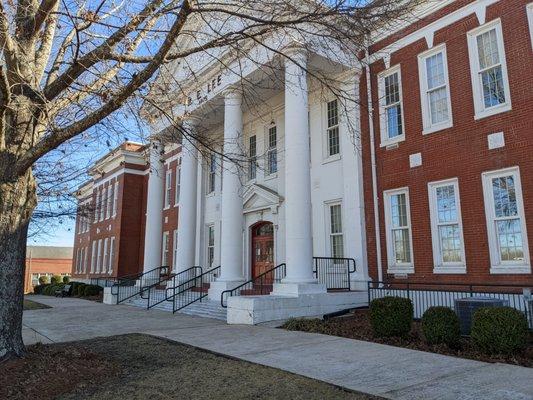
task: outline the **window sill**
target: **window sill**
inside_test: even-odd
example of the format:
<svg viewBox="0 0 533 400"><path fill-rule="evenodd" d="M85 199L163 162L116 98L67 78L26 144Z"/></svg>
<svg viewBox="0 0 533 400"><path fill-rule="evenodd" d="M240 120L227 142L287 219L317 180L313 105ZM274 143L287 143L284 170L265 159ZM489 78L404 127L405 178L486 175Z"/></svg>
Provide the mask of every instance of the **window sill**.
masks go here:
<svg viewBox="0 0 533 400"><path fill-rule="evenodd" d="M427 135L433 133L439 132L443 130L449 129L453 127L453 123L451 121L444 124L441 124L428 127L423 129L422 133L423 135Z"/></svg>
<svg viewBox="0 0 533 400"><path fill-rule="evenodd" d="M396 138L383 141L381 141L380 146L381 147L386 147L397 144L401 142L405 141L405 135L403 135L396 137Z"/></svg>
<svg viewBox="0 0 533 400"><path fill-rule="evenodd" d="M341 157L340 153L335 155L327 157L328 158L323 159L322 163L323 165L334 162L341 160L342 157Z"/></svg>
<svg viewBox="0 0 533 400"><path fill-rule="evenodd" d="M490 108L482 111L476 112L474 116L474 120L478 120L495 115L512 110L512 108L511 103L506 103L501 105Z"/></svg>
<svg viewBox="0 0 533 400"><path fill-rule="evenodd" d="M264 179L266 181L270 180L275 179L278 177L277 172L275 173L271 173L273 174L267 175L265 176Z"/></svg>
<svg viewBox="0 0 533 400"><path fill-rule="evenodd" d="M391 266L387 268L387 273L390 274L414 274L414 266Z"/></svg>
<svg viewBox="0 0 533 400"><path fill-rule="evenodd" d="M435 274L466 274L466 267L463 265L456 265L452 266L439 266L434 267L433 272Z"/></svg>
<svg viewBox="0 0 533 400"><path fill-rule="evenodd" d="M501 266L491 266L490 270L490 274L530 274L531 272L531 266L529 265L509 265L503 266L499 265Z"/></svg>

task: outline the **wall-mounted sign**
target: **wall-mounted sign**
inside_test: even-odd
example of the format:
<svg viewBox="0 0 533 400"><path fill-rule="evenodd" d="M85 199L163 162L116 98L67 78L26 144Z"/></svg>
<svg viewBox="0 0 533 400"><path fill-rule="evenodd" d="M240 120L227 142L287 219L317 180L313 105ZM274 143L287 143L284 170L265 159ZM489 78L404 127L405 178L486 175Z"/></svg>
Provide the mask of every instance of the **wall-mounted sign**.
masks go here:
<svg viewBox="0 0 533 400"><path fill-rule="evenodd" d="M218 75L218 76L214 78L210 81L201 89L197 90L194 96L188 96L186 105L189 106L193 104L193 102L198 103L196 104L201 104L209 99L210 95L217 87L221 86L222 82L222 75Z"/></svg>

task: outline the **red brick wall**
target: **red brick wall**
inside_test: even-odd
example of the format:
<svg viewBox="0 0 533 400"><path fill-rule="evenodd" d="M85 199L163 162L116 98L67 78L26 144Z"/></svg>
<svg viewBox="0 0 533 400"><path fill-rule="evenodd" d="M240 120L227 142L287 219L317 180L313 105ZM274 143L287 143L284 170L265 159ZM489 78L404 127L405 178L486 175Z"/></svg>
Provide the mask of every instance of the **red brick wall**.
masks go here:
<svg viewBox="0 0 533 400"><path fill-rule="evenodd" d="M474 117L473 97L467 43L467 32L479 25L475 13L435 33L433 45L446 44L453 117L453 128L426 135L422 135L422 126L417 55L428 49L424 39L394 52L391 56L391 67L401 63L402 85L406 140L396 149L387 150L379 146L380 135L377 74L385 69L383 61L374 62L371 67L378 187L383 272L386 274L387 262L383 201L383 190L408 187L410 196L415 274L408 277L417 280L430 280L533 284L533 274L511 275L489 275L490 264L481 176L482 172L519 165L530 249L533 249L533 88L533 55L525 5L531 0L505 0L487 8L486 23L501 17L512 105L512 110L476 121ZM458 177L468 275L433 275L433 259L427 182ZM365 205L367 229L369 266L371 277L377 278L377 267L370 157L370 141L366 99L366 77L364 72L361 79L363 168L365 187ZM505 134L505 147L488 151L487 135L501 131ZM410 168L408 155L421 152L423 163L420 167Z"/></svg>
<svg viewBox="0 0 533 400"><path fill-rule="evenodd" d="M24 293L28 293L33 292L32 275L37 273L58 275L65 274L69 274L71 271L72 259L59 259L37 258L30 259L26 258L24 288Z"/></svg>

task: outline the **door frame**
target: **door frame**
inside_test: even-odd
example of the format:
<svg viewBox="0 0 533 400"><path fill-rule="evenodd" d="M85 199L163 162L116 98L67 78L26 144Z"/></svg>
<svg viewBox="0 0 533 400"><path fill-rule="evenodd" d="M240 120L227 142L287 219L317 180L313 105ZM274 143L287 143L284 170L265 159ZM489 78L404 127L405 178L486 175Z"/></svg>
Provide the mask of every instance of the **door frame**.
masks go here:
<svg viewBox="0 0 533 400"><path fill-rule="evenodd" d="M253 237L254 239L253 230L262 225L271 224L273 229L272 233L273 251L273 267L277 266L276 265L276 245L277 247L276 240L276 228L275 224L271 221L265 220L261 220L251 224L248 230L249 234L248 252L249 254L249 278L250 280L254 278L253 274L254 272L254 250L253 246L254 244Z"/></svg>

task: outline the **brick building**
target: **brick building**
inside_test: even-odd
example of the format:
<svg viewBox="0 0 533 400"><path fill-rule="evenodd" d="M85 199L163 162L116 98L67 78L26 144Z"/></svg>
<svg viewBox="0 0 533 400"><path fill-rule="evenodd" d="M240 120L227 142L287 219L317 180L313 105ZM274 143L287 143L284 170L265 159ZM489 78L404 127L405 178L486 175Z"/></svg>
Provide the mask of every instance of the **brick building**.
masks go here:
<svg viewBox="0 0 533 400"><path fill-rule="evenodd" d="M45 276L49 283L52 276L57 275L62 277L71 275L71 271L73 250L72 247L38 246L27 246L24 286L24 293L29 293L33 292L33 287L39 284L39 278Z"/></svg>

